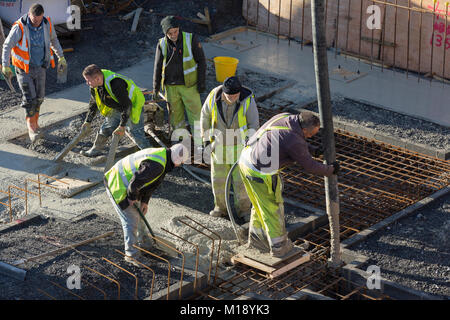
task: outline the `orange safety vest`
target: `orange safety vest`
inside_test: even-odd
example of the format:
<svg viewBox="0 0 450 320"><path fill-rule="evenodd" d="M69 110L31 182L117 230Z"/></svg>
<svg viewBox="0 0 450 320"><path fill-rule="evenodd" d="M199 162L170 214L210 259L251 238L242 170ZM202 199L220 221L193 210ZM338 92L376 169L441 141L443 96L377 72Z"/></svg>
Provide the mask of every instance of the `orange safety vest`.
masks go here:
<svg viewBox="0 0 450 320"><path fill-rule="evenodd" d="M12 25L18 24L22 32L22 36L17 45L12 48L11 55L12 65L19 68L23 70L27 73L29 73L30 52L29 50L28 37L24 37L25 33L24 30L24 26L20 18ZM50 47L50 59L51 67L54 68L56 67L53 51ZM50 31L50 37L52 33L52 25L51 21L49 17L46 17L49 23Z"/></svg>

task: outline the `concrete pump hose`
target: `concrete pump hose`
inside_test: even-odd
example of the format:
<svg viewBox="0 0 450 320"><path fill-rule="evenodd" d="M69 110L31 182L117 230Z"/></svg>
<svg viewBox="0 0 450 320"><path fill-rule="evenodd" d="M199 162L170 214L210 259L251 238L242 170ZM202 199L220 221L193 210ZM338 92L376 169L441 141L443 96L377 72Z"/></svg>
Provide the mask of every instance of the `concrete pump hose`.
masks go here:
<svg viewBox="0 0 450 320"><path fill-rule="evenodd" d="M225 188L225 200L228 214L231 222L232 222L233 228L237 238L239 244L241 245L245 243L246 242L242 241L239 235L233 215L229 199L230 191L230 185L232 174L239 161L238 159L233 165L230 170L227 176Z"/></svg>

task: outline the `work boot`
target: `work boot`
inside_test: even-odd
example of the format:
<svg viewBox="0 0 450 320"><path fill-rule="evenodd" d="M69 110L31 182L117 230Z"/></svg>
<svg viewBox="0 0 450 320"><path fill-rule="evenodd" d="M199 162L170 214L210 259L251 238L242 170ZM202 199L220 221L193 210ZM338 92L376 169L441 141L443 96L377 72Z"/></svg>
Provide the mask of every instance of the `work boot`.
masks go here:
<svg viewBox="0 0 450 320"><path fill-rule="evenodd" d="M144 239L146 240L142 240L137 243L137 246L145 250L150 251L154 249L154 245L153 241L149 238L148 237Z"/></svg>
<svg viewBox="0 0 450 320"><path fill-rule="evenodd" d="M215 210L210 211L209 215L213 217L223 217L227 216L227 213L219 210L217 209L213 209Z"/></svg>
<svg viewBox="0 0 450 320"><path fill-rule="evenodd" d="M289 239L287 239L287 240L271 248L271 255L274 257L281 258L285 256L292 250L294 246L291 240Z"/></svg>
<svg viewBox="0 0 450 320"><path fill-rule="evenodd" d="M33 143L42 137L42 133L40 129L37 124L37 120L38 114L36 113L31 117L26 117L26 120L29 137L31 141Z"/></svg>
<svg viewBox="0 0 450 320"><path fill-rule="evenodd" d="M80 152L81 155L89 157L95 157L101 155L104 147L107 141L108 137L98 133L95 140L93 145L89 150L85 151L84 150Z"/></svg>
<svg viewBox="0 0 450 320"><path fill-rule="evenodd" d="M127 255L124 257L124 261L137 267L141 268L143 266L134 260L138 260L141 256L140 252L135 254L130 256L131 255Z"/></svg>

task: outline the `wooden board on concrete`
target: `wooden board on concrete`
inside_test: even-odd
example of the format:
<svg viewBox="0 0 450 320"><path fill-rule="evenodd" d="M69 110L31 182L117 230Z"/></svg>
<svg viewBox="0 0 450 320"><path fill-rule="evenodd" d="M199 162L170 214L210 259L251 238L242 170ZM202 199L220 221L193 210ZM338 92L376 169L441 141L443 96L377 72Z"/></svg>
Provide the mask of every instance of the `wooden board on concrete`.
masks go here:
<svg viewBox="0 0 450 320"><path fill-rule="evenodd" d="M367 73L361 72L355 72L348 70L345 69L341 67L342 68L335 68L330 74L330 78L335 80L342 81L348 83L363 77L368 74Z"/></svg>
<svg viewBox="0 0 450 320"><path fill-rule="evenodd" d="M283 259L270 256L270 254L264 254L255 249L249 249L244 245L237 248L238 254L231 258L231 262L235 264L239 263L244 264L261 271L265 272L269 278L275 278L310 260L310 254L296 246L291 251L289 254L282 258Z"/></svg>
<svg viewBox="0 0 450 320"><path fill-rule="evenodd" d="M61 195L66 198L72 197L81 192L98 184L101 181L86 181L74 178L69 177L65 177L54 181L50 181L47 185L55 188L48 188L48 190L53 191Z"/></svg>

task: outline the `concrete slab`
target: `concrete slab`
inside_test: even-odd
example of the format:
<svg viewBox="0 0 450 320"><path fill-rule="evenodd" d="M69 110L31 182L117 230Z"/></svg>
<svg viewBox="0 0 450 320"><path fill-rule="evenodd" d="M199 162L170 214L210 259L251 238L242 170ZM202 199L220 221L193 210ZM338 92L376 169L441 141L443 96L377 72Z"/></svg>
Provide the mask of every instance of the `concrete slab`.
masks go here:
<svg viewBox="0 0 450 320"><path fill-rule="evenodd" d="M410 73L407 79L403 73L385 69L359 61L353 58L336 55L330 50L328 54L329 71L330 75L340 66L351 74L359 72L366 75L362 77L357 77L349 82L331 77L330 82L331 93L338 93L344 96L363 102L394 111L424 119L446 126L450 126L450 113L447 108L450 104L449 85L436 81L420 80L414 75ZM275 36L248 29L232 34L204 44L205 54L209 57L228 55L240 59L239 66L261 70L298 81L297 92L294 87L290 92L305 100L316 96L315 89L314 60L311 46L305 46L301 50L301 44L292 41L288 45L288 40L279 39ZM217 41L226 41L231 39L243 43L252 44L247 50L227 50L225 45L221 46Z"/></svg>

